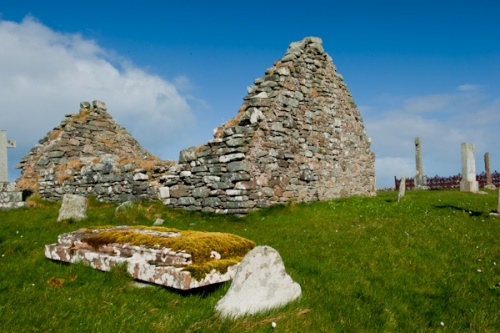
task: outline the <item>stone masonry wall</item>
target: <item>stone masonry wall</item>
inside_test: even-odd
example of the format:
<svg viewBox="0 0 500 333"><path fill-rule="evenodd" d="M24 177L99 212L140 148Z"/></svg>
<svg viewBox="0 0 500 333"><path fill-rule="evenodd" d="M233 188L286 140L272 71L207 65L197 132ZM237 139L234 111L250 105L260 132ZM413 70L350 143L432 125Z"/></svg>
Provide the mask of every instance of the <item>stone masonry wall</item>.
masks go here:
<svg viewBox="0 0 500 333"><path fill-rule="evenodd" d="M361 116L341 75L337 73L331 59L324 51L319 38L306 38L300 42L292 43L284 57L267 70L264 77L256 80L254 85L248 88L248 93L237 117L218 129L213 140L202 146L181 152L180 161L182 171L177 175L166 175L160 179L160 197L167 206L223 213L243 214L252 209L286 202L292 199L299 201L323 200L352 195L375 195L374 155L370 150L370 140L366 135Z"/></svg>
<svg viewBox="0 0 500 333"><path fill-rule="evenodd" d="M95 100L92 104L82 101L79 114L69 114L62 120L61 124L48 133L21 161L17 167L22 169L22 177L16 181L17 188L35 191L47 199L58 200L66 193L86 195L94 195L101 200L120 202L135 198L140 199L149 199L155 196L156 190L146 180L144 165L151 168L153 165L166 166L174 162L162 162L140 146L138 142L107 113L105 103Z"/></svg>
<svg viewBox="0 0 500 333"><path fill-rule="evenodd" d="M351 195L375 195L374 155L370 150L370 140L366 135L361 116L341 75L337 73L331 58L324 52L320 38L310 37L290 45L284 57L278 61L248 88L248 93L236 117L216 130L213 139L206 144L180 151L179 163L159 160L145 151L125 130L121 136L125 138L117 146L112 139L120 129L108 130L105 122L116 125L98 101L93 107L84 103L79 117L72 116L63 120L56 138L43 139L19 165L24 171L18 185L36 183L41 196L57 200L63 193L78 193L97 196L102 201L122 201L132 199L161 199L166 206L200 211L234 214L245 214L251 210L293 200L302 201L324 200ZM61 137L60 132L68 134Z"/></svg>
<svg viewBox="0 0 500 333"><path fill-rule="evenodd" d="M19 208L23 207L27 207L27 203L23 199L23 192L15 188L15 183L7 182L0 182L0 210L5 210Z"/></svg>

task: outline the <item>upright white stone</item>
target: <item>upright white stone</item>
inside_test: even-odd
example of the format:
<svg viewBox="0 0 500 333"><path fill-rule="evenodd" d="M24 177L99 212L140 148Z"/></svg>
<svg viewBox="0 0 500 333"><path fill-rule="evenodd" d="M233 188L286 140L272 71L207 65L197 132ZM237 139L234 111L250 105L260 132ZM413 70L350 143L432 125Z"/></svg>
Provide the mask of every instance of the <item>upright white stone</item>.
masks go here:
<svg viewBox="0 0 500 333"><path fill-rule="evenodd" d="M5 130L0 130L0 182L7 182L8 180L8 165L7 152L7 148L15 148L16 146L16 142L12 140L7 140L7 134Z"/></svg>
<svg viewBox="0 0 500 333"><path fill-rule="evenodd" d="M406 177L403 175L401 178L399 188L398 198L398 202L403 198L405 194L406 184Z"/></svg>
<svg viewBox="0 0 500 333"><path fill-rule="evenodd" d="M87 218L87 197L71 194L65 194L63 197L62 203L59 211L58 222L64 221L65 220L72 219L76 221L81 220Z"/></svg>
<svg viewBox="0 0 500 333"><path fill-rule="evenodd" d="M291 277L287 274L281 257L276 250L268 246L257 246L245 256L237 270L227 294L217 303L216 310L220 313L222 317L238 317L248 314L252 314L284 305L298 298L301 294L301 288L299 284L293 281Z"/></svg>
<svg viewBox="0 0 500 333"><path fill-rule="evenodd" d="M475 150L474 145L469 143L461 143L462 171L462 179L460 183L460 191L467 192L479 192L479 184L476 179L476 175L475 156L474 157Z"/></svg>

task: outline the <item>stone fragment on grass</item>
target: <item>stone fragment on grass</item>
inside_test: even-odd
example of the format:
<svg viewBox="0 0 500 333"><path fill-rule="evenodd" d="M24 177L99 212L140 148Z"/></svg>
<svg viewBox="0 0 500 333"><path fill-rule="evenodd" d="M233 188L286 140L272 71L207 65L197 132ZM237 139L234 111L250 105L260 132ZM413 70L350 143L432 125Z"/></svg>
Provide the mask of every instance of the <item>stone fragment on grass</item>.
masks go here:
<svg viewBox="0 0 500 333"><path fill-rule="evenodd" d="M222 317L237 317L249 314L253 314L284 305L298 298L301 294L301 288L299 284L293 281L291 277L286 273L285 267L281 257L276 250L268 246L257 246L247 254L240 264L235 276L227 293L216 305L216 310L220 313Z"/></svg>
<svg viewBox="0 0 500 333"><path fill-rule="evenodd" d="M115 213L115 214L119 214L119 213L132 208L134 207L134 203L131 201L127 201L122 203L116 208Z"/></svg>
<svg viewBox="0 0 500 333"><path fill-rule="evenodd" d="M227 281L233 278L239 263L248 251L255 246L255 243L247 239L231 234L190 231L182 231L170 228L138 226L122 226L107 228L99 227L85 228L72 232L60 235L56 244L49 244L45 246L45 256L49 259L72 263L82 263L99 270L109 271L114 267L121 264L126 265L127 271L130 276L138 280L183 290L187 290Z"/></svg>
<svg viewBox="0 0 500 333"><path fill-rule="evenodd" d="M69 220L71 219L77 221L87 218L87 212L86 214L87 206L87 201L86 197L70 194L65 194L63 197L62 203L59 211L59 215L57 221L60 222L65 220Z"/></svg>
<svg viewBox="0 0 500 333"><path fill-rule="evenodd" d="M158 226L163 225L164 221L163 219L159 218L157 218L153 224L154 226Z"/></svg>

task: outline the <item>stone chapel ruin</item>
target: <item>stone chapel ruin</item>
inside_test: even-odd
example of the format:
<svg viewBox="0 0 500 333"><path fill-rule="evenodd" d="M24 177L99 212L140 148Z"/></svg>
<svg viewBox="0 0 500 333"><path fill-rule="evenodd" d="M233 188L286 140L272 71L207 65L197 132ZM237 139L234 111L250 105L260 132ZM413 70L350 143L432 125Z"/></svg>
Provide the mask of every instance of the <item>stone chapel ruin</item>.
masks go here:
<svg viewBox="0 0 500 333"><path fill-rule="evenodd" d="M102 102L82 103L79 114L68 116L22 159L18 167L22 169L22 175L16 183L19 188L38 192L43 197L59 201L65 193L96 196L99 200L120 202L133 199L161 199L166 206L186 209L229 214L245 214L254 209L294 200L301 201L325 200L352 195L375 195L374 156L359 112L342 76L338 74L330 56L324 52L320 38L308 37L299 42L291 43L284 57L276 62L251 86L237 115L215 131L213 139L203 145L182 150L178 162L159 160L140 146L135 139L113 120Z"/></svg>

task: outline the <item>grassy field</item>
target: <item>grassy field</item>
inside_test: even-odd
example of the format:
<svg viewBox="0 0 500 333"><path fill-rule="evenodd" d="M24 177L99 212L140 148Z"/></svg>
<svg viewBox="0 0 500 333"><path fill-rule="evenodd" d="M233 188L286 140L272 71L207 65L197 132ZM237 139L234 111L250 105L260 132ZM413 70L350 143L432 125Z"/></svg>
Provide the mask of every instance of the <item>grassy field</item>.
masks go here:
<svg viewBox="0 0 500 333"><path fill-rule="evenodd" d="M375 332L500 332L500 220L488 216L497 206L497 192L489 191L487 195L461 193L457 191L408 191L402 201L397 203L397 192L381 192L375 197L356 197L306 204L291 204L264 209L242 218L170 210L157 203L141 203L133 210L115 217L115 205L98 203L91 200L87 220L71 223L56 223L59 204L36 199L28 209L0 212L0 332ZM158 216L165 220L164 226L187 230L217 231L233 233L279 250L289 275L301 285L303 294L300 299L280 309L235 320L221 320L214 311L215 305L228 289L229 283L191 293L179 292L158 286L138 288L121 268L106 274L81 265L68 265L50 261L44 257L44 245L56 242L59 234L94 225L151 225Z"/></svg>

